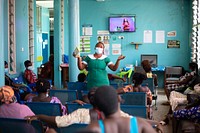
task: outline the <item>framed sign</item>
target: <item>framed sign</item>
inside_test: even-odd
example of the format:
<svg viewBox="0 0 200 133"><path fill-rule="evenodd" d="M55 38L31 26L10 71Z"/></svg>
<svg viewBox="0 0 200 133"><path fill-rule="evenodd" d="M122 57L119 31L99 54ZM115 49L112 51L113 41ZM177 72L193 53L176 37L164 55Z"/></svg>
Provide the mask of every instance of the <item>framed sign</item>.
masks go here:
<svg viewBox="0 0 200 133"><path fill-rule="evenodd" d="M176 40L168 40L167 48L180 48L180 41Z"/></svg>

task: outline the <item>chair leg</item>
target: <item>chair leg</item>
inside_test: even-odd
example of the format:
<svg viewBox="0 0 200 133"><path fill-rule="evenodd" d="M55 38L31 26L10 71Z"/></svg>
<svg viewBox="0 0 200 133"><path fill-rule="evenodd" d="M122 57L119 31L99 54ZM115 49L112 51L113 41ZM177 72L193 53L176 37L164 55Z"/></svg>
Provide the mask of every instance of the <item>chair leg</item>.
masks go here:
<svg viewBox="0 0 200 133"><path fill-rule="evenodd" d="M155 110L157 110L157 97L156 95L155 104Z"/></svg>

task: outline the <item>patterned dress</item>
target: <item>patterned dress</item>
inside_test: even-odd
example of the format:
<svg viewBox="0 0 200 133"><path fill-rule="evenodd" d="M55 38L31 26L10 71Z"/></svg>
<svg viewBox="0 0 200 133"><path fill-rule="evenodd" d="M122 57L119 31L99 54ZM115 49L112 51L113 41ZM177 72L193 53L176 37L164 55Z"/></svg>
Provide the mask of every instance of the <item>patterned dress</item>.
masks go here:
<svg viewBox="0 0 200 133"><path fill-rule="evenodd" d="M200 121L200 106L196 106L194 107L193 107L189 109L184 109L178 110L174 112L174 117L178 119L184 119L193 120L191 121L199 123Z"/></svg>
<svg viewBox="0 0 200 133"><path fill-rule="evenodd" d="M166 85L166 87L167 89L172 91L173 90L181 88L188 87L188 85L186 84L180 84L182 85L178 84L170 84ZM180 77L179 80L179 81L183 81L184 80L188 77L190 76L194 76L197 74L195 73L197 72L193 71L189 73L184 74L186 75Z"/></svg>
<svg viewBox="0 0 200 133"><path fill-rule="evenodd" d="M83 64L87 65L88 69L86 70L88 70L87 81L87 89L90 90L91 88L100 86L105 85L109 85L108 75L107 74L106 67L110 65L111 63L112 65L112 63L108 57L104 55L103 55L99 58L95 58L94 55L89 55L84 59Z"/></svg>

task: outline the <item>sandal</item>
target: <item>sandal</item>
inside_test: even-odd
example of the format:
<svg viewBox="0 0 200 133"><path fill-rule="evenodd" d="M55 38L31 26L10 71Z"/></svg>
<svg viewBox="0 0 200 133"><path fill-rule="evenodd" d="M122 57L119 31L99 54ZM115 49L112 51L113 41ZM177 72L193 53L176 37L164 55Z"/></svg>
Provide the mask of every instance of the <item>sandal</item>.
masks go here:
<svg viewBox="0 0 200 133"><path fill-rule="evenodd" d="M164 126L168 124L169 122L169 120L170 119L166 118L158 123L160 123L160 124Z"/></svg>

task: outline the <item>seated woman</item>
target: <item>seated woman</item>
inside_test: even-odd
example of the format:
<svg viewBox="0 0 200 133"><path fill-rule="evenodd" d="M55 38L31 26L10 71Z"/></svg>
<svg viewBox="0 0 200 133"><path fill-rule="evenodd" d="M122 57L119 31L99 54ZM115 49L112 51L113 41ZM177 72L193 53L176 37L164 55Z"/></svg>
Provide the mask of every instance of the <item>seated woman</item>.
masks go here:
<svg viewBox="0 0 200 133"><path fill-rule="evenodd" d="M144 79L145 80L147 78L146 75L139 73L134 73L132 77L132 81L134 84L134 86L130 85L128 85L124 87L117 90L118 94L120 94L130 92L146 92L147 96L147 105L151 105L152 101L152 94L150 90L147 86L143 86L141 85Z"/></svg>
<svg viewBox="0 0 200 133"><path fill-rule="evenodd" d="M34 115L34 114L28 106L21 104L20 104L16 102L16 97L14 95L14 90L9 86L2 86L4 87L0 87L0 117L7 118L16 118L23 119L25 116L30 115Z"/></svg>
<svg viewBox="0 0 200 133"><path fill-rule="evenodd" d="M158 82L157 75L152 73L151 69L151 65L149 61L150 60L143 60L141 64L146 73L148 79L149 78L153 78L154 80L154 85L157 86L158 86Z"/></svg>
<svg viewBox="0 0 200 133"><path fill-rule="evenodd" d="M117 90L117 93L120 94L130 92L146 92L147 96L147 105L151 105L152 103L152 94L149 88L147 87L149 86L143 86L141 85L143 81L144 80L146 79L146 75L139 73L134 73L133 78L132 76L132 81L134 84L134 86L130 85L128 85L124 87ZM148 118L152 118L152 112L150 107L149 106L147 111L148 113Z"/></svg>
<svg viewBox="0 0 200 133"><path fill-rule="evenodd" d="M187 73L179 78L179 79L180 80L175 83L171 84L167 84L164 89L165 89L165 92L168 99L169 101L170 92L174 90L178 91L179 90L183 92L189 85L189 84L193 79L194 78L196 77L194 76L198 76L198 67L197 63L193 62L189 63L189 69L192 71L189 73Z"/></svg>
<svg viewBox="0 0 200 133"><path fill-rule="evenodd" d="M48 95L48 91L50 88L50 84L48 80L44 79L39 79L36 83L36 90L38 94L37 96L32 97L28 100L26 101L31 102L45 102L56 103L60 103L61 105L62 111L64 116L65 113L66 115L66 108L57 97L51 97Z"/></svg>
<svg viewBox="0 0 200 133"><path fill-rule="evenodd" d="M5 61L4 60L5 75L4 74L5 78L5 85L10 86L11 86L14 91L15 95L17 99L17 102L21 103L20 102L25 100L26 96L32 92L32 89L26 85L24 84L20 84L14 83L12 79L8 76L8 63Z"/></svg>
<svg viewBox="0 0 200 133"><path fill-rule="evenodd" d="M173 113L173 112L178 105L178 104L182 103L180 104L186 104L187 102L187 96L181 93L182 92L178 92L175 90L181 90L183 91L187 89L185 88L191 87L190 85L193 80L197 75L198 77L198 65L196 63L192 62L193 63L189 63L189 67L191 71L190 73L186 73L184 76L180 77L180 80L175 84L170 84L166 85L166 87L165 88L167 93L166 93L171 105L169 110L165 118L163 118L165 119L159 122L163 125L167 125L169 122L169 120L168 115ZM193 89L193 86L192 87ZM172 91L173 90L175 91Z"/></svg>
<svg viewBox="0 0 200 133"><path fill-rule="evenodd" d="M200 83L199 83L194 86L194 91L190 94L192 95L188 95L187 94L186 99L188 103L186 107L184 108L186 109L181 109L173 112L173 117L177 119L185 119L190 120L194 122L199 123L200 121Z"/></svg>

